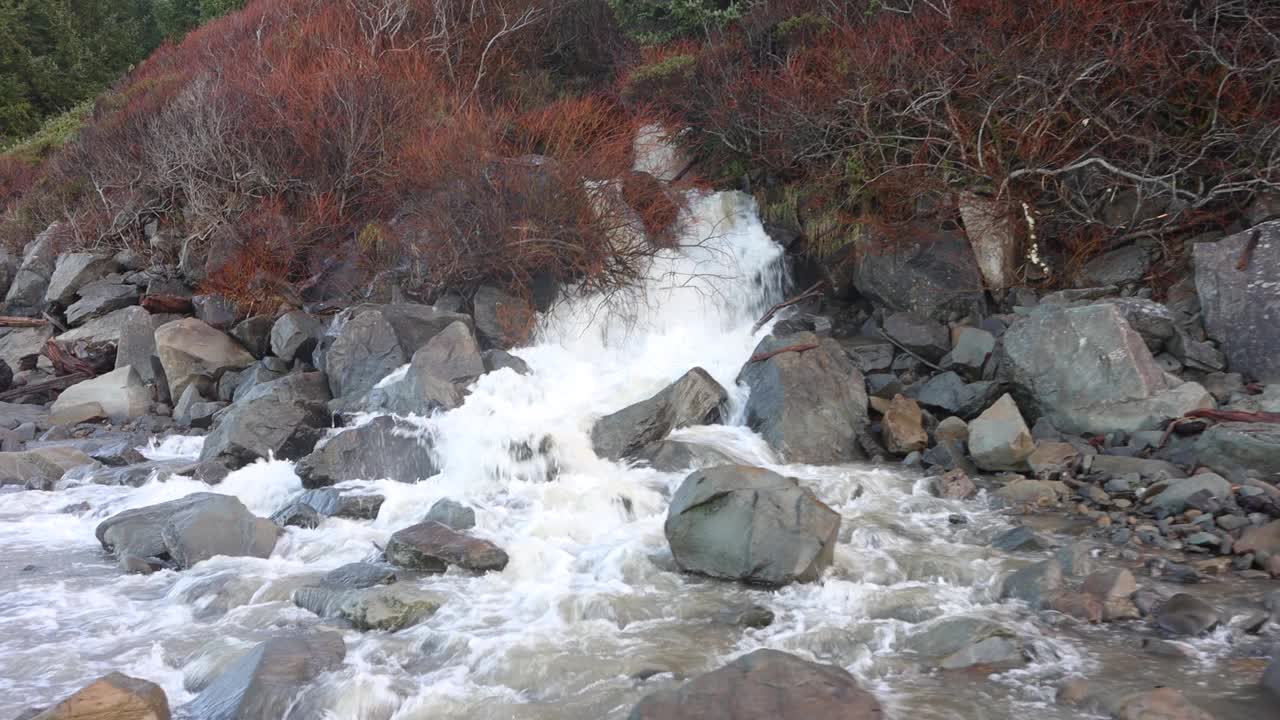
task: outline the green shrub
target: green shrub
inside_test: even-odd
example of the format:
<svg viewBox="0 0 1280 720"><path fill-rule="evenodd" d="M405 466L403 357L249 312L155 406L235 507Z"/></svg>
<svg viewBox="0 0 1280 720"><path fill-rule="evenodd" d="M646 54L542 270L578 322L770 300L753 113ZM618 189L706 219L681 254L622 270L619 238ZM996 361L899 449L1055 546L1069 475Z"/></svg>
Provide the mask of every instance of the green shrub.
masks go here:
<svg viewBox="0 0 1280 720"><path fill-rule="evenodd" d="M708 34L741 17L741 7L738 0L729 0L721 2L714 0L608 0L620 27L626 34L642 44L659 44L682 38L694 37Z"/></svg>
<svg viewBox="0 0 1280 720"><path fill-rule="evenodd" d="M24 138L20 138L10 145L2 149L3 154L34 162L44 158L57 149L65 145L76 137L91 114L94 106L94 99L89 99L78 104L63 113L49 117L36 132Z"/></svg>

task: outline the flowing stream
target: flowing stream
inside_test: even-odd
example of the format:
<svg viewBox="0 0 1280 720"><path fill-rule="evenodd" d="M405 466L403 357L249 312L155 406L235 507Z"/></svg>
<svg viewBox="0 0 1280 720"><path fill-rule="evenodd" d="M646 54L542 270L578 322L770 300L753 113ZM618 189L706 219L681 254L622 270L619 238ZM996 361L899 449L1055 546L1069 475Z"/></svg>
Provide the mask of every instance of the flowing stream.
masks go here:
<svg viewBox="0 0 1280 720"><path fill-rule="evenodd" d="M536 344L516 351L533 370L527 377L505 369L479 378L461 409L415 422L434 440L443 470L437 477L414 485L375 480L343 483L387 497L376 521L327 520L316 530L289 528L268 560L218 557L185 571L124 576L94 540L94 526L114 513L209 489L181 476L136 488L87 485L50 492L0 494L0 719L54 702L99 675L114 670L158 682L177 708L239 653L275 633L328 624L289 602L292 591L344 563L375 559L391 532L418 521L434 501L447 496L476 508L478 533L511 554L505 571L477 577L453 571L419 581L447 598L441 610L426 622L395 633L342 631L348 648L345 663L300 693L290 718L550 720L624 718L641 696L762 646L782 649L846 667L881 698L890 718L1080 718L1079 711L1054 705L1055 686L1077 674L1118 690L1174 683L1225 720L1261 717L1250 673L1235 671L1231 638L1226 632L1187 643L1193 657L1179 661L1140 654L1113 628L1076 626L996 599L1001 576L1037 558L993 551L985 543L1010 522L979 499L962 503L931 497L920 477L892 466L781 466L762 440L741 423L744 392L733 381L763 332L752 333L753 321L786 294L786 274L781 250L767 237L747 197L725 192L696 200L689 235L698 245L658 257L642 292L619 298L590 298L563 304L544 320ZM588 438L593 419L652 395L695 365L703 367L732 393L729 424L680 430L675 436L708 445L740 460L797 477L844 517L834 567L821 582L769 591L682 575L674 570L662 531L667 501L684 476L597 459ZM905 650L907 641L941 618L975 616L1005 623L1026 637L1032 658L1024 668L997 674L935 671ZM235 495L258 515L270 515L302 488L289 462L272 460L238 470L213 491ZM145 449L149 456L194 457L201 440L170 436ZM765 629L740 628L730 617L753 603L773 610L777 619Z"/></svg>

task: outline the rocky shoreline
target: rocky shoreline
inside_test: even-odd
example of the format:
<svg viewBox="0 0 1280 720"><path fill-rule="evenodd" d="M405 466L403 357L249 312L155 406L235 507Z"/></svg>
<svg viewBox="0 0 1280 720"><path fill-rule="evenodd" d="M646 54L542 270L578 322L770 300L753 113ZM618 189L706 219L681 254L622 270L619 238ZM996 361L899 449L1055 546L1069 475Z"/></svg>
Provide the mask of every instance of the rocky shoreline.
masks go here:
<svg viewBox="0 0 1280 720"><path fill-rule="evenodd" d="M1280 221L1195 247L1195 275L1168 289L1163 304L1136 287L1132 253L1119 251L1094 271L1118 284L1045 294L1017 290L958 304L895 289L937 285L938 264L897 263L883 292L855 279L862 298L849 304L838 294L797 304L772 326L736 378L748 391L744 419L785 464L879 463L917 471L937 496L1003 507L1025 523L992 539L994 549L1036 560L1002 580L1000 596L1047 617L1111 624L1153 654L1180 653L1178 640L1222 629L1257 640L1261 687L1280 705L1280 658L1263 645L1280 634L1280 258ZM534 307L495 288L429 305L401 301L359 304L328 315L300 310L242 318L220 298L193 293L180 267L144 269L129 255L61 254L44 235L29 246L7 291L10 312L38 308L48 316L0 335L0 478L6 491L50 491L88 482L134 486L180 474L208 483L211 491L119 513L99 524L96 538L127 573L183 570L215 556L269 557L285 527L316 528L327 518L376 519L383 497L331 486L354 479L426 480L440 470L431 443L407 417L459 408L477 376L529 370L510 350L526 342ZM597 419L590 435L596 456L688 475L671 497L664 528L673 564L685 573L772 588L821 580L840 538L841 516L793 478L737 463L715 450L668 436L677 429L726 422L730 392L696 366L660 393ZM388 538L380 560L341 567L291 596L296 605L350 629L393 632L430 619L443 600L415 582L441 572L502 573L509 553L475 531L475 509L444 499ZM881 717L880 704L843 669L763 649L639 703L631 718ZM322 631L268 639L213 679L178 715L205 718L279 717L298 687L343 662L342 637ZM1028 652L1016 631L997 622L958 618L917 639L912 651L940 670L991 670L1022 665ZM111 674L34 718L79 718L170 717L163 691L146 681ZM1098 697L1083 680L1062 686L1059 702L1124 720L1209 718L1171 686L1118 697ZM216 487L229 473L264 459L292 460L306 490L265 519ZM1230 577L1266 596L1252 611L1230 616L1198 592ZM169 434L205 435L198 461L147 460L135 448ZM541 481L556 481L553 440L544 435L510 451L538 462ZM1251 241L1248 267L1233 264Z"/></svg>

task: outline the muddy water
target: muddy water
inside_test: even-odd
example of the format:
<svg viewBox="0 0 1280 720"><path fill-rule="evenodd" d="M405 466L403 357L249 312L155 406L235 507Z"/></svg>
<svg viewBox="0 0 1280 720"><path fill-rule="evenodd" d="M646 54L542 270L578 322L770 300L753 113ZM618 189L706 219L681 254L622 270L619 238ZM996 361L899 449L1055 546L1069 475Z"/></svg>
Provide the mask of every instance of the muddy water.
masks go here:
<svg viewBox="0 0 1280 720"><path fill-rule="evenodd" d="M748 199L727 193L698 200L688 234L699 246L659 258L641 296L565 303L545 321L537 344L518 352L534 371L527 377L503 370L480 378L459 410L416 421L439 455L443 472L427 482L407 485L372 479L343 484L387 496L376 521L327 520L316 530L289 528L270 559L216 558L185 572L124 577L93 539L96 523L119 511L184 496L206 487L181 477L129 489L93 485L0 495L0 719L55 700L112 669L160 683L178 707L243 650L276 633L326 625L289 601L292 591L344 563L376 558L390 533L418 520L438 498L451 497L477 508L477 533L507 549L511 559L504 572L477 577L455 572L414 581L447 597L443 608L427 622L393 634L344 632L348 650L344 665L300 692L290 718L540 720L623 718L642 695L759 647L778 648L847 667L879 695L892 718L1081 718L1080 712L1054 706L1053 694L1062 680L1081 675L1114 692L1168 684L1182 688L1221 720L1268 717L1255 685L1261 670L1253 640L1225 631L1187 643L1191 659L1154 658L1131 646L1141 627L1084 626L996 600L1001 576L1038 558L995 552L985 545L1011 521L984 504L934 499L918 476L893 468L780 466L765 444L734 417L727 426L684 429L677 436L798 478L844 517L834 568L818 583L768 591L688 577L675 572L661 531L668 498L684 477L600 460L591 450L588 431L594 418L649 396L693 366L702 366L732 391L735 412L745 398L733 380L758 339L752 322L786 292L780 251L763 232ZM936 672L905 649L911 638L956 615L998 620L1021 633L1033 656L1025 667L1008 672ZM232 474L216 491L239 496L254 513L269 515L301 488L290 462L262 462ZM1255 605L1264 587L1225 583L1202 591L1227 609ZM774 624L762 629L739 628L730 618L753 603L774 611ZM170 438L145 449L153 457L195 455L199 439Z"/></svg>

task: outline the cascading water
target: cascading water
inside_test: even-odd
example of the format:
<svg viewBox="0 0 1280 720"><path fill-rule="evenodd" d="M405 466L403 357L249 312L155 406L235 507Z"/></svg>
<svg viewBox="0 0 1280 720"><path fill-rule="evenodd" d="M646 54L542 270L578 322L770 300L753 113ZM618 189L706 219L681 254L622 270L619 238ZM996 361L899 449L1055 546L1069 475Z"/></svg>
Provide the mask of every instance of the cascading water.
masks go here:
<svg viewBox="0 0 1280 720"><path fill-rule="evenodd" d="M434 501L447 496L477 509L477 534L495 542L511 555L505 571L478 576L453 572L420 581L445 598L441 610L427 621L395 633L345 631L346 662L301 693L289 717L375 720L623 718L642 695L760 646L783 649L847 667L880 696L892 718L1077 718L1078 711L1052 705L1053 687L1065 677L1119 664L1158 679L1164 665L1135 663L1108 645L1104 630L1056 630L1019 605L995 603L993 586L1008 569L1027 563L989 550L983 541L1008 526L1000 515L930 496L915 476L887 468L783 466L742 422L678 430L675 436L712 447L732 457L797 477L844 517L835 566L821 582L771 592L681 575L673 569L662 531L667 499L684 476L597 459L589 441L593 420L653 394L694 366L701 366L731 392L732 411L745 399L734 378L760 338L752 323L785 293L783 253L766 235L747 196L725 192L696 199L687 232L694 245L659 256L639 291L622 298L585 298L560 305L543 323L535 345L517 351L533 371L526 377L504 369L479 378L462 407L439 416L414 419L436 448L442 470L436 478L413 485L377 480L344 483L386 496L376 521L326 520L317 530L290 528L268 560L216 557L184 572L125 577L99 549L93 528L111 514L209 489L183 477L133 488L86 485L54 493L24 492L0 495L0 718L54 701L112 669L161 683L175 707L188 700L241 651L276 633L325 623L290 603L291 592L341 564L375 558L391 532L418 521ZM928 671L906 650L912 639L947 616L996 619L1023 636L1031 659L1027 667L992 677ZM274 512L302 487L289 462L260 462L234 473L213 491L239 496L259 516ZM1201 642L1199 665L1181 671L1213 684L1219 657L1212 638ZM777 618L766 628L745 629L729 618L752 603L771 609ZM199 441L173 438L145 450L153 458L194 456Z"/></svg>

